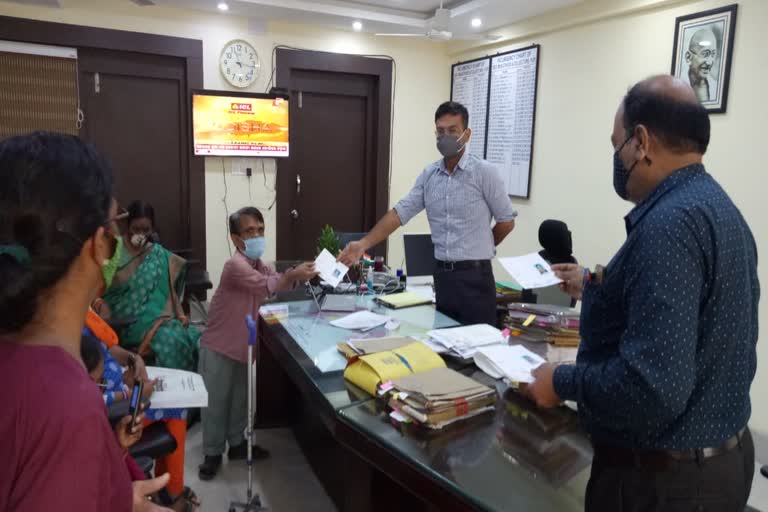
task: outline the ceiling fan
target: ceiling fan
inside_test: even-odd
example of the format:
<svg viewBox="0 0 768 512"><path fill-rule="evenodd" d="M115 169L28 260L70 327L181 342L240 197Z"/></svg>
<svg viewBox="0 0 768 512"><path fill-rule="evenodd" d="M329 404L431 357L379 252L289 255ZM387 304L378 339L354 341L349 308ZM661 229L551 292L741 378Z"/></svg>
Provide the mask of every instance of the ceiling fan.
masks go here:
<svg viewBox="0 0 768 512"><path fill-rule="evenodd" d="M426 32L422 33L376 33L375 36L396 37L423 37L433 41L442 42L454 39L454 33L449 30L450 26L450 9L443 8L443 0L441 0L440 5L436 10L434 15L426 24ZM463 34L456 36L457 39L468 40L488 40L492 41L500 38L501 36L482 34Z"/></svg>

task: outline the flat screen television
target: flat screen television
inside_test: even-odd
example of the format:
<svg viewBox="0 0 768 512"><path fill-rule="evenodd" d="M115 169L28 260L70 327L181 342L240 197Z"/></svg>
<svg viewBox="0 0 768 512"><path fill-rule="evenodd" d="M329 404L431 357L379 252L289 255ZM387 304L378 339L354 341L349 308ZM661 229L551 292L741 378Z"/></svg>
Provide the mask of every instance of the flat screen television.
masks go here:
<svg viewBox="0 0 768 512"><path fill-rule="evenodd" d="M204 156L275 157L289 157L289 102L287 97L270 94L251 94L223 91L201 90L192 93L193 155Z"/></svg>

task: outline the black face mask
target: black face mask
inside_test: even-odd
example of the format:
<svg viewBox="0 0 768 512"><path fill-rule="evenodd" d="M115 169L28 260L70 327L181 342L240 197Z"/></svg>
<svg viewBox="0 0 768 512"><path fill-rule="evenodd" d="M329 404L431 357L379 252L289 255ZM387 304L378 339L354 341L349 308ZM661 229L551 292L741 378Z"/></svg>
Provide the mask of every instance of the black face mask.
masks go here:
<svg viewBox="0 0 768 512"><path fill-rule="evenodd" d="M614 151L613 160L613 182L614 190L620 198L626 200L628 199L627 184L631 174L638 162L637 161L627 170L620 156L620 153L623 148L635 135L630 135L618 149Z"/></svg>

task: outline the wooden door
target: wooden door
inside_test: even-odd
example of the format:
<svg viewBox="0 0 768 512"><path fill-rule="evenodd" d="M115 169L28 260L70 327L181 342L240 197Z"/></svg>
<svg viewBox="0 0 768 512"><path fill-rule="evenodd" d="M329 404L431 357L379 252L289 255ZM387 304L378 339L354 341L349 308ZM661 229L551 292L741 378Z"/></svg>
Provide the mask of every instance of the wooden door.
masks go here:
<svg viewBox="0 0 768 512"><path fill-rule="evenodd" d="M137 199L148 201L155 208L156 224L162 245L171 250L187 250L191 248L191 236L189 190L189 163L186 89L184 61L179 58L99 50L80 51L79 61L81 102L85 117L80 135L95 145L112 162L115 178L115 193L122 207Z"/></svg>
<svg viewBox="0 0 768 512"><path fill-rule="evenodd" d="M277 84L289 92L291 105L291 157L278 162L277 260L307 260L316 257L316 241L326 223L339 232L362 232L370 230L388 206L389 149L391 93L391 64L386 61L355 56L303 51L277 50ZM382 244L373 252L384 255L387 247Z"/></svg>

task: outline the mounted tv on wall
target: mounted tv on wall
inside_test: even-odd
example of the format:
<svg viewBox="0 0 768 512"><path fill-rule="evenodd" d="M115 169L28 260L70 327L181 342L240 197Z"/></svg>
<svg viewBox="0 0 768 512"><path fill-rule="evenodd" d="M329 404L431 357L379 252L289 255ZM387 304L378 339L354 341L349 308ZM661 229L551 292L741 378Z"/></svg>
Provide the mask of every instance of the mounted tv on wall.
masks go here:
<svg viewBox="0 0 768 512"><path fill-rule="evenodd" d="M279 157L289 157L289 102L286 96L267 94L250 94L225 91L199 90L192 93L193 148L195 156Z"/></svg>

